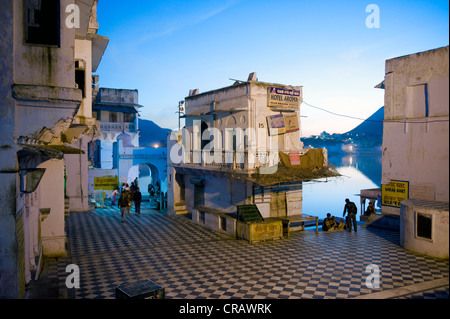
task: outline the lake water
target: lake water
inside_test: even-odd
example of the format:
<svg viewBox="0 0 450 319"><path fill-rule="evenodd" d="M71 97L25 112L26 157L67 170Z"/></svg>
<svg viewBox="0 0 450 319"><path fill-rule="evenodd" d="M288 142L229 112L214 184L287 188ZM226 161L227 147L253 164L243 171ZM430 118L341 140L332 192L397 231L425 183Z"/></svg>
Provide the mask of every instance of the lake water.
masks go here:
<svg viewBox="0 0 450 319"><path fill-rule="evenodd" d="M342 217L343 211L345 204L345 199L348 198L356 204L358 208L358 221L360 212L360 199L359 195L361 189L381 188L381 154L374 153L370 155L349 155L345 154L339 155L329 156L329 162L334 165L342 177L321 180L304 183L303 188L303 214L317 216L321 219L326 218L327 213L331 213L333 216Z"/></svg>

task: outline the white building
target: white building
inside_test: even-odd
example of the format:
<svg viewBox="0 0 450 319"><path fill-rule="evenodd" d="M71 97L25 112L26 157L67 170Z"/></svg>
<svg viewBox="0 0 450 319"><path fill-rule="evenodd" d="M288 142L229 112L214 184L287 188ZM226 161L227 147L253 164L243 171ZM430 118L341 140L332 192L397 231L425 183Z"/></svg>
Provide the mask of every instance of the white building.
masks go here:
<svg viewBox="0 0 450 319"><path fill-rule="evenodd" d="M137 177L141 191L146 198L149 184L158 185L163 192L167 192L166 179L167 148L140 147L139 110L143 106L139 104L137 90L101 88L94 94L93 116L97 119L98 136L89 143L88 156L91 164L89 172L89 192L93 197L101 198L104 191L107 198L111 196L113 190L121 183L131 184ZM117 180L117 184L111 179L111 183L107 184L101 183L112 177Z"/></svg>
<svg viewBox="0 0 450 319"><path fill-rule="evenodd" d="M329 176L326 150L316 150L306 153L300 140L300 106L302 102L302 87L259 82L253 72L245 83L238 81L232 86L203 93L193 89L185 100L185 111L186 127L176 134L172 134L168 142L168 214L192 214L192 219L196 222L204 223L213 228L233 235L235 229L237 205L253 204L257 206L263 218L296 216L302 216L302 181Z"/></svg>
<svg viewBox="0 0 450 319"><path fill-rule="evenodd" d="M386 78L380 86L385 88L385 111L382 168L382 216L398 216L402 241L405 248L439 257L448 257L449 217L448 213L449 191L449 46L392 59L386 61Z"/></svg>
<svg viewBox="0 0 450 319"><path fill-rule="evenodd" d="M117 169L117 163L113 162L114 154L114 143L117 143L117 137L123 133L127 134L132 137L130 143L135 147L139 147L139 136L138 115L139 109L143 107L138 104L138 90L101 88L95 95L94 100L93 114L99 123L100 127L100 131L99 138L94 142L93 153L90 154L93 161L92 166L96 168L106 169Z"/></svg>
<svg viewBox="0 0 450 319"><path fill-rule="evenodd" d="M95 121L92 117L91 91L92 75L96 70L109 40L97 34L98 24L96 18L97 0L78 1L70 0L28 0L22 1L4 0L0 12L0 24L2 31L0 38L0 114L3 132L0 136L0 177L2 181L0 195L0 202L4 205L0 215L0 298L21 298L24 294L26 284L38 276L43 257L60 257L66 255L66 240L64 224L66 198L72 210L87 210L87 140L93 137ZM66 8L73 8L74 3L79 10L79 29L65 23L67 17Z"/></svg>

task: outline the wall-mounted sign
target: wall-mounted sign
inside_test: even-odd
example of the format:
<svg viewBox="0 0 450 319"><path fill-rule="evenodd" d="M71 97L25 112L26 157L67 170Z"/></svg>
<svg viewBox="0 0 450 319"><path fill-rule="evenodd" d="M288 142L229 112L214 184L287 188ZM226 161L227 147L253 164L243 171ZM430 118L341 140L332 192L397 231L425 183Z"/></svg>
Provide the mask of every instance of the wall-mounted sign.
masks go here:
<svg viewBox="0 0 450 319"><path fill-rule="evenodd" d="M280 114L279 115L275 115L267 117L269 130L269 133L271 136L283 134L285 133L285 124L284 115Z"/></svg>
<svg viewBox="0 0 450 319"><path fill-rule="evenodd" d="M409 182L403 181L392 181L387 185L382 185L382 205L387 206L396 207L400 208L400 202L404 200L409 198Z"/></svg>
<svg viewBox="0 0 450 319"><path fill-rule="evenodd" d="M301 91L297 90L272 87L269 88L268 101L268 107L277 107L296 108L300 108L300 101Z"/></svg>
<svg viewBox="0 0 450 319"><path fill-rule="evenodd" d="M100 190L111 191L115 189L119 186L119 182L118 177L97 177L95 178L94 179L94 190Z"/></svg>
<svg viewBox="0 0 450 319"><path fill-rule="evenodd" d="M290 156L290 164L293 166L297 166L301 165L300 153L296 152L295 153L291 153L289 154Z"/></svg>
<svg viewBox="0 0 450 319"><path fill-rule="evenodd" d="M284 117L285 125L285 129L286 133L288 133L298 131L300 130L299 122L298 118L297 113L294 113L290 114L285 114Z"/></svg>
<svg viewBox="0 0 450 319"><path fill-rule="evenodd" d="M294 132L300 130L300 127L297 113L293 113L291 114L280 114L267 117L269 132L270 136L280 135L282 134Z"/></svg>

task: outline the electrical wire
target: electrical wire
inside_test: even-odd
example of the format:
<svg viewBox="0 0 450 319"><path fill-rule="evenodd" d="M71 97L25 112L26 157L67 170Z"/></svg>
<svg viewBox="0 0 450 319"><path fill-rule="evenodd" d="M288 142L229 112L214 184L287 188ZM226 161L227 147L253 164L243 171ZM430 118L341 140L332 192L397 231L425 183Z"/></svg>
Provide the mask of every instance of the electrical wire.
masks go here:
<svg viewBox="0 0 450 319"><path fill-rule="evenodd" d="M352 116L341 114L336 113L316 106L314 106L304 101L303 102L304 104L312 108L314 108L327 113L337 116L342 117L359 120L364 121L368 121L372 122L383 123L383 121L375 120L364 119L362 118Z"/></svg>
<svg viewBox="0 0 450 319"><path fill-rule="evenodd" d="M449 119L434 119L428 118L430 119L426 121L420 120L419 121L411 119L389 120L388 119L383 121L377 120L365 119L358 117L341 114L330 111L310 104L304 101L302 103L310 107L339 117L343 117L362 121L380 123L393 123L410 124L408 123L415 124L421 124L436 123L449 122Z"/></svg>

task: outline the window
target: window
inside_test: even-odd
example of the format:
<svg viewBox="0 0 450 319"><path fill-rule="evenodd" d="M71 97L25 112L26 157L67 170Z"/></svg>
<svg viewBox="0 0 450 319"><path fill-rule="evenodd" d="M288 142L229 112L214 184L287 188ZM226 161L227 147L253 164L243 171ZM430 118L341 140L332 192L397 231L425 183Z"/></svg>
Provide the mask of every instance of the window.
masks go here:
<svg viewBox="0 0 450 319"><path fill-rule="evenodd" d="M86 98L86 94L85 79L85 71L83 70L75 70L75 81L78 87L82 92L82 97L85 98Z"/></svg>
<svg viewBox="0 0 450 319"><path fill-rule="evenodd" d="M407 118L421 118L429 116L428 90L428 84L423 84L421 85L411 86L407 88Z"/></svg>
<svg viewBox="0 0 450 319"><path fill-rule="evenodd" d="M135 114L124 114L124 122L127 123L134 123L136 118Z"/></svg>
<svg viewBox="0 0 450 319"><path fill-rule="evenodd" d="M201 211L199 213L199 221L200 223L205 224L206 221L205 216L205 212Z"/></svg>
<svg viewBox="0 0 450 319"><path fill-rule="evenodd" d="M29 44L52 46L60 46L60 0L24 0L24 34L25 42Z"/></svg>
<svg viewBox="0 0 450 319"><path fill-rule="evenodd" d="M86 74L85 70L86 68L86 63L82 60L76 60L75 63L75 81L77 86L82 92L82 97L86 99L86 78L85 80Z"/></svg>
<svg viewBox="0 0 450 319"><path fill-rule="evenodd" d="M416 212L416 237L425 239L430 240L432 240L432 215L429 214L419 213Z"/></svg>
<svg viewBox="0 0 450 319"><path fill-rule="evenodd" d="M222 217L221 215L220 220L220 227L223 231L227 231L227 221L226 217Z"/></svg>
<svg viewBox="0 0 450 319"><path fill-rule="evenodd" d="M109 122L113 123L117 123L118 121L118 116L116 112L110 112L110 118Z"/></svg>

